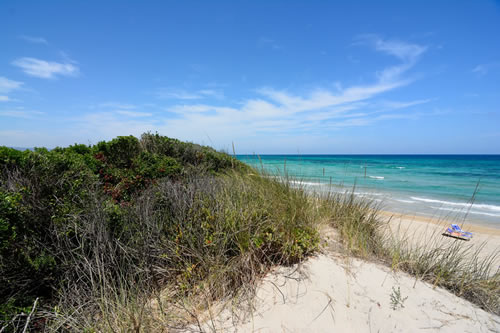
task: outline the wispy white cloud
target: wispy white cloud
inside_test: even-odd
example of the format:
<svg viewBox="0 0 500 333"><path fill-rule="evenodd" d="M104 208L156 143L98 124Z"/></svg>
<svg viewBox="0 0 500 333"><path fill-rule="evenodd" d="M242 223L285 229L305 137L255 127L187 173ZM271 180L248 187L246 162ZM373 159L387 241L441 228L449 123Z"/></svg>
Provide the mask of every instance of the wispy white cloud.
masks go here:
<svg viewBox="0 0 500 333"><path fill-rule="evenodd" d="M19 109L3 109L5 110L0 109L0 117L8 117L19 118L30 119L39 116L43 115L45 113L38 111L34 111Z"/></svg>
<svg viewBox="0 0 500 333"><path fill-rule="evenodd" d="M203 89L197 92L203 96L212 97L218 99L222 99L225 97L223 91L219 90L211 89Z"/></svg>
<svg viewBox="0 0 500 333"><path fill-rule="evenodd" d="M12 91L20 88L23 84L23 82L16 81L8 79L5 77L1 77L0 75L0 93L4 93L6 94Z"/></svg>
<svg viewBox="0 0 500 333"><path fill-rule="evenodd" d="M487 74L492 70L498 68L500 68L500 62L491 62L493 63L479 64L475 67L472 70L472 72L477 74L478 75L482 76Z"/></svg>
<svg viewBox="0 0 500 333"><path fill-rule="evenodd" d="M284 91L279 91L266 88L257 91L270 99L274 102L280 104L288 110L293 112L310 111L350 103L357 102L372 98L377 95L394 89L406 84L406 81L397 81L393 82L380 82L372 85L358 86L354 86L344 89L339 92L334 92L324 89L318 89L305 96L295 96Z"/></svg>
<svg viewBox="0 0 500 333"><path fill-rule="evenodd" d="M427 47L416 44L409 43L396 40L387 40L383 39L376 35L369 36L364 37L366 41L371 42L375 46L376 50L395 56L406 62L415 62L427 49Z"/></svg>
<svg viewBox="0 0 500 333"><path fill-rule="evenodd" d="M23 84L23 82L16 81L8 79L5 77L0 77L0 95L0 102L7 102L11 101L10 97L6 94L8 94L12 91L19 89L20 89Z"/></svg>
<svg viewBox="0 0 500 333"><path fill-rule="evenodd" d="M154 94L157 98L162 99L192 100L207 98L223 99L224 95L222 91L213 89L204 89L192 91L182 90L184 89L162 88L158 88Z"/></svg>
<svg viewBox="0 0 500 333"><path fill-rule="evenodd" d="M137 107L136 105L124 103L112 102L106 102L98 105L98 107L103 108L123 109L127 110L136 109Z"/></svg>
<svg viewBox="0 0 500 333"><path fill-rule="evenodd" d="M95 113L97 114L105 115L107 117L113 117L115 116L123 118L121 119L133 118L137 118L150 117L154 114L150 112L137 111L141 106L140 106L134 104L117 102L106 102L95 105L90 106L90 109L98 109L102 110ZM155 106L150 104L148 105L143 105L141 107L146 107L150 108Z"/></svg>
<svg viewBox="0 0 500 333"><path fill-rule="evenodd" d="M482 75L486 74L488 71L487 66L483 64L479 64L481 65L478 65L472 69L472 72L475 73Z"/></svg>
<svg viewBox="0 0 500 333"><path fill-rule="evenodd" d="M48 43L46 39L41 37L30 36L26 35L22 35L18 37L28 42L36 44L41 44L48 45Z"/></svg>
<svg viewBox="0 0 500 333"><path fill-rule="evenodd" d="M217 112L227 112L236 111L238 110L233 108L227 107L221 107L209 105L201 104L189 104L187 105L177 105L167 108L166 107L166 111L172 112L180 114L196 113Z"/></svg>
<svg viewBox="0 0 500 333"><path fill-rule="evenodd" d="M198 99L202 98L202 96L198 94L180 90L179 90L160 89L156 94L158 98L171 99L180 99L185 100Z"/></svg>
<svg viewBox="0 0 500 333"><path fill-rule="evenodd" d="M132 117L132 118L149 117L153 116L153 114L151 113L145 112L141 112L125 110L116 110L115 112L118 114L125 116Z"/></svg>
<svg viewBox="0 0 500 333"><path fill-rule="evenodd" d="M428 103L434 100L432 99L421 99L423 100L418 100L405 102L395 101L384 101L380 104L382 108L383 107L391 109L397 109L406 108L414 106Z"/></svg>
<svg viewBox="0 0 500 333"><path fill-rule="evenodd" d="M375 50L395 57L401 60L400 64L386 68L378 73L378 76L381 82L391 82L399 78L416 64L419 59L426 51L427 47L413 43L403 42L405 41L384 39L377 35L371 34L359 36L356 40L355 45L368 45L374 47Z"/></svg>
<svg viewBox="0 0 500 333"><path fill-rule="evenodd" d="M19 67L27 74L31 76L48 79L53 79L59 76L79 76L79 69L74 63L68 62L61 63L55 62L51 62L34 58L24 57L25 58L20 58L13 61L12 65Z"/></svg>

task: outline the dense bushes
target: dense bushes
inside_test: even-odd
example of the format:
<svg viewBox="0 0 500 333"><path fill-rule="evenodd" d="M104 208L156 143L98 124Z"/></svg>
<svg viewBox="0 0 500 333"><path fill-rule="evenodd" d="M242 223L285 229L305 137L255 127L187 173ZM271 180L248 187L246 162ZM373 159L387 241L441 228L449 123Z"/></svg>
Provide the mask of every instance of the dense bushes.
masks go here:
<svg viewBox="0 0 500 333"><path fill-rule="evenodd" d="M140 289L144 291L171 285L179 296L190 293L200 281L213 280L212 296L216 297L255 277L254 273L263 271L269 264L294 262L316 248L319 240L312 221L310 201L303 192L272 180L249 174L249 168L227 155L212 149L148 133L139 140L133 136L121 137L92 146L78 145L50 150L21 151L0 147L0 298L0 319L11 326L21 325L26 316L14 314L27 311L37 297L42 310L30 324L33 328L47 327L64 318L62 326L71 330L88 328L85 318L105 315L99 303L106 295ZM61 316L61 309L74 309L70 317Z"/></svg>
<svg viewBox="0 0 500 333"><path fill-rule="evenodd" d="M14 308L28 306L37 296L50 299L59 286L64 270L68 269L61 260L61 246L68 246L65 251L81 245L78 238L83 216L88 215L90 201L98 198L105 208L105 222L114 236L122 226L123 207L133 204L131 200L135 194L163 178L178 180L199 169L221 171L236 163L231 157L208 148L186 143L151 134L144 134L140 140L134 137L119 137L109 142L100 142L94 146L77 145L49 150L43 148L32 151L19 151L5 147L0 147L0 293L1 314L5 314ZM183 149L176 149L178 143ZM193 160L192 154L199 156Z"/></svg>

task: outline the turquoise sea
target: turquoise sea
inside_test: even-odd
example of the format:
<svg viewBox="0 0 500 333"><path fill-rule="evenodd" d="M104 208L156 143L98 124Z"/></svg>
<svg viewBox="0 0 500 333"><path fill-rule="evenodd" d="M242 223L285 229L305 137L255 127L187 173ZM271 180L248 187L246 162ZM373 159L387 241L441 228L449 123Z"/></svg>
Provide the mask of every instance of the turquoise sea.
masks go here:
<svg viewBox="0 0 500 333"><path fill-rule="evenodd" d="M258 169L263 169L271 174L282 175L287 174L301 183L307 189L318 191L330 190L343 192L354 189L358 196L367 197L381 204L383 209L395 212L460 220L464 219L500 229L500 155L258 155L237 155L238 159Z"/></svg>

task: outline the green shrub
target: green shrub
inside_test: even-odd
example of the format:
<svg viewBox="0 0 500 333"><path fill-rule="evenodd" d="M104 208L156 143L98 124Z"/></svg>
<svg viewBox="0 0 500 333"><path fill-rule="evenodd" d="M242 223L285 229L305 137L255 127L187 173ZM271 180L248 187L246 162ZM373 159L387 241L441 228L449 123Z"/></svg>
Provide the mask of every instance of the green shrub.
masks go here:
<svg viewBox="0 0 500 333"><path fill-rule="evenodd" d="M142 222L136 211L143 208L136 201L144 191L155 186L162 179L168 179L179 185L202 170L215 173L228 171L230 166L240 164L230 157L206 147L185 143L157 135L145 134L141 140L131 136L119 137L108 142L99 142L96 146L77 145L49 150L44 148L22 151L0 146L0 304L4 305L0 310L4 317L32 304L35 298L41 298L41 306L53 304L64 286L83 280L86 273L79 270L87 259L104 261L111 277L122 277L124 267L130 267L130 271L143 270L146 262L151 263L148 255L129 255L151 245L149 236L145 236ZM200 155L193 159L193 152L210 151L210 158ZM154 234L169 238L168 229L164 228ZM99 259L88 257L97 253L106 253ZM136 273L130 273L129 281L137 281Z"/></svg>
<svg viewBox="0 0 500 333"><path fill-rule="evenodd" d="M115 166L119 168L129 168L132 164L133 159L140 153L140 147L139 140L133 136L120 136L108 142L102 141L97 144L94 149L97 153L103 155L102 159L109 164Z"/></svg>

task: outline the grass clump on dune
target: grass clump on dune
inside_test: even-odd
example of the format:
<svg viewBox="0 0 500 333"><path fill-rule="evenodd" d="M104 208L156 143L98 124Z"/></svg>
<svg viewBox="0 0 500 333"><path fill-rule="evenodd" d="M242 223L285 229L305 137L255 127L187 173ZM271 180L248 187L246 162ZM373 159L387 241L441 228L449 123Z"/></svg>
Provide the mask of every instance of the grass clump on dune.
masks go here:
<svg viewBox="0 0 500 333"><path fill-rule="evenodd" d="M339 231L340 238L346 250L355 255L366 257L372 256L378 254L382 246L382 238L380 236L383 226L383 224L378 215L378 207L372 202L366 199L355 197L354 190L350 193L335 193L329 192L326 196L322 196L320 200L325 217L334 228Z"/></svg>
<svg viewBox="0 0 500 333"><path fill-rule="evenodd" d="M294 263L317 248L319 242L311 201L304 192L254 173L246 166L229 156L212 149L151 134L144 134L140 140L133 137L119 137L109 142L101 142L94 146L77 145L53 150L39 149L21 152L4 147L0 148L0 300L0 316L6 331L14 331L27 325L32 330L87 331L113 331L133 328L137 331L154 329L145 308L160 290L169 290L170 300L182 299L205 288L204 296L213 299L233 294L240 286L251 283L272 265ZM175 311L163 309L164 318L169 318ZM35 313L29 317L34 301L38 299Z"/></svg>
<svg viewBox="0 0 500 333"><path fill-rule="evenodd" d="M443 243L441 232L431 236L424 245L415 245L405 237L385 237L382 256L393 269L404 271L434 285L447 289L458 296L466 299L485 310L500 316L500 267L495 267L498 257L498 252L483 256L481 252L484 244L475 247L460 240L455 240L450 243Z"/></svg>

